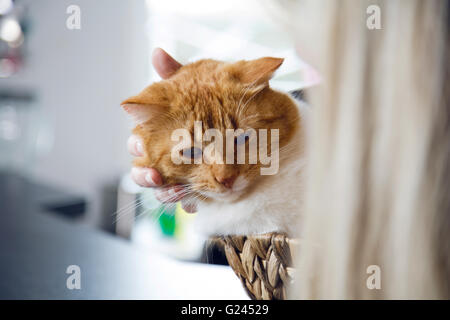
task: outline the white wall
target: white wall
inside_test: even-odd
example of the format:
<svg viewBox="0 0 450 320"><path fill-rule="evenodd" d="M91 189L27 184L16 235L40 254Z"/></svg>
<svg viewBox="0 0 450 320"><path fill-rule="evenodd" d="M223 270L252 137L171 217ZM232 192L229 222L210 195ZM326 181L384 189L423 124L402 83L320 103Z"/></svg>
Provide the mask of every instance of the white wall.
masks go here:
<svg viewBox="0 0 450 320"><path fill-rule="evenodd" d="M35 177L42 181L87 195L91 202L91 213L88 220L93 223L99 222L99 187L104 183L112 180L129 169L131 159L126 152L126 141L132 125L119 105L122 100L142 89L148 78L148 44L145 30L146 12L144 1L102 0L41 0L37 1L27 0L32 29L28 35L26 65L20 73L7 80L1 80L1 86L11 86L15 88L28 87L36 92L39 106L50 123L54 133L54 143L51 151L32 165ZM80 5L81 11L81 30L70 30L66 28L66 8L72 4Z"/></svg>

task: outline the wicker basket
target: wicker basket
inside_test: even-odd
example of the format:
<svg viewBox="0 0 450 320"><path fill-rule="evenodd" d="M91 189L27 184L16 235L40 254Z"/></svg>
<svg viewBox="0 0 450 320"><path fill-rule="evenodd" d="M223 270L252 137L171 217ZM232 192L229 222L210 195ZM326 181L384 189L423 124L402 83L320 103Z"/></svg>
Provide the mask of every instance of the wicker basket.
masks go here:
<svg viewBox="0 0 450 320"><path fill-rule="evenodd" d="M291 261L295 261L295 255L297 248L297 241L294 239L288 239L285 234L270 233L266 234L249 236L232 236L218 237L214 239L222 246L229 264L239 278L250 297L257 300L282 300L286 299L286 295L287 287L292 283L294 271Z"/></svg>

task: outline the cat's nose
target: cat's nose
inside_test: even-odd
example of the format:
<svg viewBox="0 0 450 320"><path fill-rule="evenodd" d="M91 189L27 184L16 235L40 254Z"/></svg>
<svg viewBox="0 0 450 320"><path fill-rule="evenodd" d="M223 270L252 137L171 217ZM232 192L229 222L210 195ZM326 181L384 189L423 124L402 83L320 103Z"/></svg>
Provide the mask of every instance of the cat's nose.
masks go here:
<svg viewBox="0 0 450 320"><path fill-rule="evenodd" d="M216 180L221 184L226 187L226 188L231 189L237 177L237 175L234 175L230 176L222 176L216 177Z"/></svg>

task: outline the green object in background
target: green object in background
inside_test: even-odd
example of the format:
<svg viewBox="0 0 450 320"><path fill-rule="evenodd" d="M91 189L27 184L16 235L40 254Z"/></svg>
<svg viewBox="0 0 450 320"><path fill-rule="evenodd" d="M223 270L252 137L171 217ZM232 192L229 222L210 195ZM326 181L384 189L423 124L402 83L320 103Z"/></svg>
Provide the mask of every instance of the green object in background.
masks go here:
<svg viewBox="0 0 450 320"><path fill-rule="evenodd" d="M175 237L177 220L175 216L177 206L167 206L160 203L155 197L152 190L144 190L140 196L142 204L142 208L144 212L150 212L150 216L154 219L154 222L158 221L159 227L163 235L171 238Z"/></svg>
<svg viewBox="0 0 450 320"><path fill-rule="evenodd" d="M173 209L169 209L163 206L161 206L161 207L157 209L157 214L159 217L159 224L161 228L163 235L170 237L174 237L176 225L176 221L175 208Z"/></svg>

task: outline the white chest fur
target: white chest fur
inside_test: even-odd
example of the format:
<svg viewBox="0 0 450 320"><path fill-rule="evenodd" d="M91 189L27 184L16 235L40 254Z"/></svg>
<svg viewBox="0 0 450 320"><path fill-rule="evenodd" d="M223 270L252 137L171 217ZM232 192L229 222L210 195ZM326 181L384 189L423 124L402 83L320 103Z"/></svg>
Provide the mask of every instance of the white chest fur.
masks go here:
<svg viewBox="0 0 450 320"><path fill-rule="evenodd" d="M290 235L294 235L298 233L297 227L298 221L301 217L301 204L303 191L302 174L304 164L301 160L281 168L277 175L266 177L250 195L243 200L232 203L219 202L207 203L203 203L199 205L199 212L196 220L197 226L201 232L211 235L242 235L257 234L271 232L284 232Z"/></svg>

